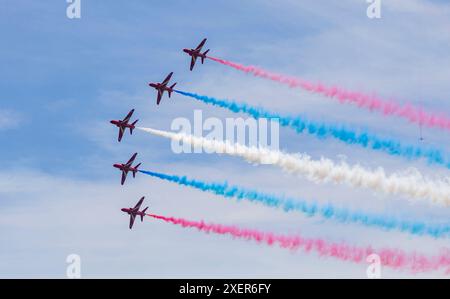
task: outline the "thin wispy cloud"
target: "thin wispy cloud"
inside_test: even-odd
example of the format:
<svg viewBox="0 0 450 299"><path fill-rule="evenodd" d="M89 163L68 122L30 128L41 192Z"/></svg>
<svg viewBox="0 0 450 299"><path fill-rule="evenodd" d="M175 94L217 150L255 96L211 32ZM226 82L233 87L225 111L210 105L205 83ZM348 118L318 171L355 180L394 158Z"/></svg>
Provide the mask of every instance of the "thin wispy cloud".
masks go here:
<svg viewBox="0 0 450 299"><path fill-rule="evenodd" d="M0 109L0 131L14 129L18 127L22 124L24 123L24 116L20 113L14 110Z"/></svg>
<svg viewBox="0 0 450 299"><path fill-rule="evenodd" d="M346 124L376 132L381 136L397 138L405 142L450 150L450 137L441 130L423 128L424 141L419 141L419 127L397 119L381 119L375 114L347 105L343 106L322 97L231 70L208 60L189 72L189 58L181 50L185 47L193 47L206 36L211 55L287 74L367 93L377 92L381 96L415 104L430 110L449 114L450 68L449 4L443 1L402 0L382 2L382 20L371 20L366 17L367 2L362 0L324 1L217 1L179 2L175 7L168 3L137 0L126 4L91 2L83 5L81 20L70 20L65 17L66 3L24 1L2 6L5 17L0 19L0 32L6 47L0 47L0 88L2 95L0 114L0 144L0 163L5 166L0 172L0 244L0 277L64 277L66 256L71 253L81 254L84 277L366 277L366 265L350 265L313 255L307 256L174 227L148 219L129 232L127 220L119 208L131 206L144 194L151 211L165 215L209 221L261 230L323 238L363 246L369 244L435 253L449 242L425 236L419 237L309 218L250 203L224 201L214 195L139 176L120 187L120 175L110 164L124 161L135 151L144 168L157 172L182 173L205 180L227 181L264 192L314 200L321 204L388 215L400 219L448 219L448 211L420 203L407 204L396 197L329 184L317 185L301 178L289 176L274 168L249 165L236 158L216 155L176 155L170 149L170 142L138 132L117 143L117 130L107 121L123 117L133 107L140 125L169 130L171 121L178 117L192 118L194 109L202 109L204 117L233 117L232 112L196 103L178 95L163 99L161 105L155 106L156 92L147 86L148 82L160 80L172 70L179 89L222 98L238 100L285 114L304 114L323 122ZM382 166L390 173L409 168L418 168L425 176L448 177L448 169L398 158L329 140L325 141L281 127L280 148L287 152L305 152L315 159L324 157L337 161L345 156L346 163L372 169ZM383 277L404 277L410 275L383 269Z"/></svg>

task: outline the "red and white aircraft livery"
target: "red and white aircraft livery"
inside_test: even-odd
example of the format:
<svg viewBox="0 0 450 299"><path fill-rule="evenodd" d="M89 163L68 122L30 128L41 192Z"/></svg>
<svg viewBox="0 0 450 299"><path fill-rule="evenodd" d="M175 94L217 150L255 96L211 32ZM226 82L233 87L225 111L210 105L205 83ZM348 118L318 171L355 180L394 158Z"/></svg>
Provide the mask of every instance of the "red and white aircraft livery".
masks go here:
<svg viewBox="0 0 450 299"><path fill-rule="evenodd" d="M204 45L207 39L206 38L201 41L201 43L194 49L186 49L188 48L183 49L183 53L184 52L191 56L191 60L190 69L192 71L196 62L196 60L199 56L201 59L201 63L203 64L205 59L207 56L206 55L209 51L209 49L207 50L203 53L201 53L202 48Z"/></svg>
<svg viewBox="0 0 450 299"><path fill-rule="evenodd" d="M137 155L137 153L135 153L129 160L127 163L123 164L113 164L113 167L117 168L122 171L121 185L123 185L126 179L128 173L130 170L133 174L133 178L135 178L136 173L139 171L138 168L141 164L142 163L140 163L133 167L132 164L134 161Z"/></svg>
<svg viewBox="0 0 450 299"><path fill-rule="evenodd" d="M138 120L134 121L133 123L129 124L129 121L131 117L134 112L134 109L132 109L123 120L111 120L110 123L113 124L119 128L119 132L118 141L120 142L126 129L129 128L131 136L133 131Z"/></svg>
<svg viewBox="0 0 450 299"><path fill-rule="evenodd" d="M169 98L171 97L171 93L173 92L173 89L177 83L172 84L170 87L167 86L173 74L173 72L172 72L160 83L149 83L149 86L154 88L158 91L157 98L157 104L158 106L164 93L164 91L167 91Z"/></svg>
<svg viewBox="0 0 450 299"><path fill-rule="evenodd" d="M126 213L130 215L130 217L129 228L132 229L136 216L140 216L141 218L141 223L143 220L144 216L146 216L146 211L148 208L147 206L143 211L139 211L140 207L141 206L143 202L145 197L142 197L139 201L134 207L135 208L122 208L121 211Z"/></svg>

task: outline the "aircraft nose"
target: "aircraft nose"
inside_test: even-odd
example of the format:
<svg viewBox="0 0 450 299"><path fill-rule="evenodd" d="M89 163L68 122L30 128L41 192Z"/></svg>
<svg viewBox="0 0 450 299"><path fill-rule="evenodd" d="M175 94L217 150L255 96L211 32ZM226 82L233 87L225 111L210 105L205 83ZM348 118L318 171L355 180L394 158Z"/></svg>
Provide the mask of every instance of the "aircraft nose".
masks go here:
<svg viewBox="0 0 450 299"><path fill-rule="evenodd" d="M126 209L124 208L121 209L122 212L126 212Z"/></svg>

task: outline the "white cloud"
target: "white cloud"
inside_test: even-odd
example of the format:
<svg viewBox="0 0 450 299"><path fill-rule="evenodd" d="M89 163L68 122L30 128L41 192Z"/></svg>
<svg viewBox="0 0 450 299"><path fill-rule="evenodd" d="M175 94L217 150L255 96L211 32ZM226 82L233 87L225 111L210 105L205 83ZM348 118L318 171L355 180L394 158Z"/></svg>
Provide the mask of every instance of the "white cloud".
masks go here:
<svg viewBox="0 0 450 299"><path fill-rule="evenodd" d="M0 110L0 131L5 130L12 129L16 128L22 124L24 120L24 117L18 112L13 110L1 109Z"/></svg>
<svg viewBox="0 0 450 299"><path fill-rule="evenodd" d="M144 82L163 77L162 73L150 78L162 68L183 61L174 73L181 89L247 102L290 113L304 113L314 118L363 126L387 136L393 135L416 141L417 129L401 121L381 118L375 114L361 113L354 107L343 107L328 100L236 72L209 61L192 72L187 72L188 58L181 55L168 36L174 37L177 43L185 42L180 26L188 33L207 23L203 18L196 18L193 27L188 14L180 23L175 11L171 11L174 24L163 32L147 30L166 21L141 15L141 21L150 20L149 26L138 26L142 35L132 31L136 26L125 24L121 18L109 18L109 23L89 25L96 41L108 29L117 38L115 46L95 49L96 59L89 53L90 60L111 63L112 77L121 83L100 93L96 106L101 114L90 122L74 123L71 128L84 135L100 153L90 157L80 157L90 165L80 165L85 174L112 175L107 181L61 177L34 170L5 170L0 175L0 277L36 277L43 276L64 277L65 259L69 253L79 253L82 259L82 273L84 277L321 277L365 277L365 267L259 245L250 242L183 229L148 219L130 232L127 227L127 217L118 210L133 203L144 194L152 211L163 214L233 224L285 233L295 232L337 240L345 240L355 245L391 246L433 253L449 242L350 225L343 225L270 209L244 202L238 203L141 176L120 188L118 173L104 165L138 150L145 169L157 170L234 183L265 190L375 212L430 219L436 216L446 218L447 211L409 203L340 186L312 184L283 174L276 169L247 165L238 159L216 156L176 156L150 136L126 136L126 142L116 144L117 130L108 124L109 117L118 118L134 107L141 124L168 130L171 119L181 116L192 116L192 109L205 109L204 115L227 116L232 114L175 95L156 108L153 91ZM317 1L303 2L291 0L280 3L266 0L267 14L241 30L209 31L211 54L258 64L273 70L361 89L406 98L442 111L448 111L449 103L441 99L450 92L448 82L450 63L448 53L448 9L441 10L429 3L425 8L416 1L408 1L410 9L404 13L393 1L383 1L389 7L380 22L368 20L365 16L366 1L334 1L328 6ZM448 176L448 171L340 144L329 140L325 142L282 130L282 148L294 152L307 152L315 157L345 155L348 163L359 163L373 167L382 165L391 171L417 166L426 174ZM0 110L0 129L17 127L23 120L17 112ZM449 136L430 129L425 136L431 145L450 146ZM131 57L138 73L114 72L116 65L111 57L128 62ZM253 33L261 33L263 24L269 29L274 27L287 34L280 37L267 34L268 39L255 40ZM53 111L70 107L70 102L63 101L47 108ZM134 39L146 39L148 48L135 50ZM386 270L384 277L404 277L410 274ZM214 23L218 30L230 23L227 16ZM143 85L142 89L130 94L121 90ZM170 51L158 42L171 42ZM89 35L88 31L78 30L80 36ZM46 56L45 62L51 63L55 58ZM103 89L108 78L101 78ZM152 13L166 16L156 9ZM56 27L63 32L64 26Z"/></svg>
<svg viewBox="0 0 450 299"><path fill-rule="evenodd" d="M68 254L75 253L81 256L83 277L309 277L365 277L365 265L358 265L320 258L313 254L293 253L276 247L272 248L241 240L234 240L230 237L198 232L192 229L184 229L150 219L137 223L132 231L127 228L128 218L119 209L133 205L141 195L145 195L151 212L171 216L179 216L194 220L202 219L219 223L232 224L286 234L300 232L307 236L322 237L337 241L345 240L356 245L372 244L376 247L390 247L399 245L406 250L414 250L420 243L421 251L432 253L440 246L445 246L445 240L435 240L431 243L429 238L412 238L401 233L380 231L354 226L339 225L316 218L308 219L297 213L288 213L245 202L238 203L234 201L156 180L141 174L134 180L130 178L124 187L119 186L118 176L104 182L65 178L34 171L21 170L0 174L0 243L4 244L0 251L1 277L65 277L65 259ZM312 198L318 196L323 198L334 189L335 199L347 197L349 193L332 187L317 188L307 183L298 191L299 182L287 177L282 178L275 183L272 178L278 173L270 169L262 174L259 169L248 166L245 172L230 168L229 163L215 164L224 171L218 173L214 167L179 165L153 165L152 169L181 174L185 173L210 180L222 180L234 172L230 183L239 183L250 187L267 181L264 189ZM402 277L410 274L385 269L383 273L384 277Z"/></svg>

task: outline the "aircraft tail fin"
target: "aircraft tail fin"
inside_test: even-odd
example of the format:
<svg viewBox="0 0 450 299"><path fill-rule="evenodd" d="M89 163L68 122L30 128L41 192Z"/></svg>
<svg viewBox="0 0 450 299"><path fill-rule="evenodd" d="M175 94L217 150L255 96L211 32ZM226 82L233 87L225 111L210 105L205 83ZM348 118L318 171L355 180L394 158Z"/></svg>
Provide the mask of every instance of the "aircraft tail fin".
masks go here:
<svg viewBox="0 0 450 299"><path fill-rule="evenodd" d="M133 126L129 128L130 130L130 134L132 135L134 128L134 127L138 121L137 119L136 121L134 121L131 125Z"/></svg>
<svg viewBox="0 0 450 299"><path fill-rule="evenodd" d="M135 178L137 172L139 167L141 164L140 162L139 164L138 164L134 167L135 169L135 171L133 171L133 178Z"/></svg>
<svg viewBox="0 0 450 299"><path fill-rule="evenodd" d="M204 61L204 58L205 60L206 54L211 50L209 49L204 52L202 57L201 58L201 62L203 65Z"/></svg>
<svg viewBox="0 0 450 299"><path fill-rule="evenodd" d="M141 221L142 223L144 216L147 214L145 214L148 208L147 206L142 212L143 213L139 216L141 217Z"/></svg>
<svg viewBox="0 0 450 299"><path fill-rule="evenodd" d="M174 86L175 87L177 83L174 83L174 84L170 86L170 90L168 90L168 94L169 98L170 98L173 91Z"/></svg>

